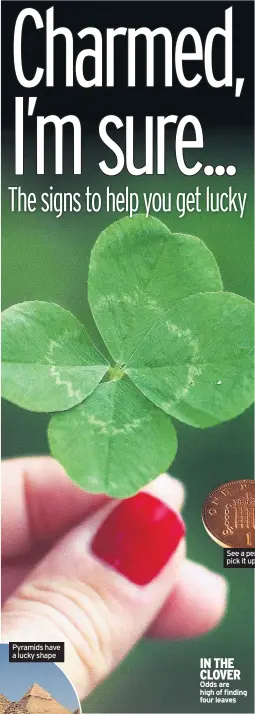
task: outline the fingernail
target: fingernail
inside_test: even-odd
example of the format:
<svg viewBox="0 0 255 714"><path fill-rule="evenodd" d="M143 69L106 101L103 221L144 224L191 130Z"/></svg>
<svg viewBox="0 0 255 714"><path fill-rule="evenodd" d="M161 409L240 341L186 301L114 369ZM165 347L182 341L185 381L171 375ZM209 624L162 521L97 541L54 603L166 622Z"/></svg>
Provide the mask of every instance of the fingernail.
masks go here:
<svg viewBox="0 0 255 714"><path fill-rule="evenodd" d="M172 556L185 532L185 526L180 516L159 499L145 492L142 492L131 498L122 501L113 509L101 526L94 537L91 547L95 556L109 565L137 585L146 585L156 577Z"/></svg>

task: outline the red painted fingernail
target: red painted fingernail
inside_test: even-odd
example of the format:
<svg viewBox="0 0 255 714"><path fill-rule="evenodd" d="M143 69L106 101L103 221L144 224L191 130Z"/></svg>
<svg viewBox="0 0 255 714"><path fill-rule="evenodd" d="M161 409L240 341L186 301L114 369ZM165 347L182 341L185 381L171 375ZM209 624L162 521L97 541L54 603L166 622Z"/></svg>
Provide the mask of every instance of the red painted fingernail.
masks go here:
<svg viewBox="0 0 255 714"><path fill-rule="evenodd" d="M185 532L185 526L180 516L160 500L144 491L131 498L122 501L112 510L97 532L92 542L92 552L99 558L111 566L131 581L139 585L145 585L155 578L173 554Z"/></svg>

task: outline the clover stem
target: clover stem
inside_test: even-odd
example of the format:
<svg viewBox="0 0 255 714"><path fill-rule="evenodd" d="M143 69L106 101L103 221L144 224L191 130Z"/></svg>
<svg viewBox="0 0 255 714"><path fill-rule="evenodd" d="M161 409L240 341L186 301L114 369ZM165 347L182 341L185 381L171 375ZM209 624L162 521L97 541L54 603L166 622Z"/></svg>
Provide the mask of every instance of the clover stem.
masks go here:
<svg viewBox="0 0 255 714"><path fill-rule="evenodd" d="M119 365L115 364L114 366L109 368L108 372L109 380L119 380L123 377L125 373L121 368Z"/></svg>

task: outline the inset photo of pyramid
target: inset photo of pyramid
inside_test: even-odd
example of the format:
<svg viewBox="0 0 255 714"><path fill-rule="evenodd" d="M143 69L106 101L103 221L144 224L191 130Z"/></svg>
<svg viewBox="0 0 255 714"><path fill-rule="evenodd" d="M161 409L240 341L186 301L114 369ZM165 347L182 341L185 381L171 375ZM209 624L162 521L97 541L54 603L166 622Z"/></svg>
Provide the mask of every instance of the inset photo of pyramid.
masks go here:
<svg viewBox="0 0 255 714"><path fill-rule="evenodd" d="M0 644L0 714L79 714L81 710L79 701L76 693L72 685L60 668L55 663L35 662L9 662L9 649L7 644Z"/></svg>

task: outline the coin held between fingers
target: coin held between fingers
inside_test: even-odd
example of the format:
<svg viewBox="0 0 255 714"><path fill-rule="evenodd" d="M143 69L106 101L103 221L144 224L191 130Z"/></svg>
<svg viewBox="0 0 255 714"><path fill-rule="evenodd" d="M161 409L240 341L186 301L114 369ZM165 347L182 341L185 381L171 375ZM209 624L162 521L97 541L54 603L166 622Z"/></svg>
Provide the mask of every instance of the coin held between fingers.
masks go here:
<svg viewBox="0 0 255 714"><path fill-rule="evenodd" d="M207 497L204 503L202 511L202 519L204 526L210 537L223 547L255 547L255 481L246 479L233 481L223 484L212 491Z"/></svg>

